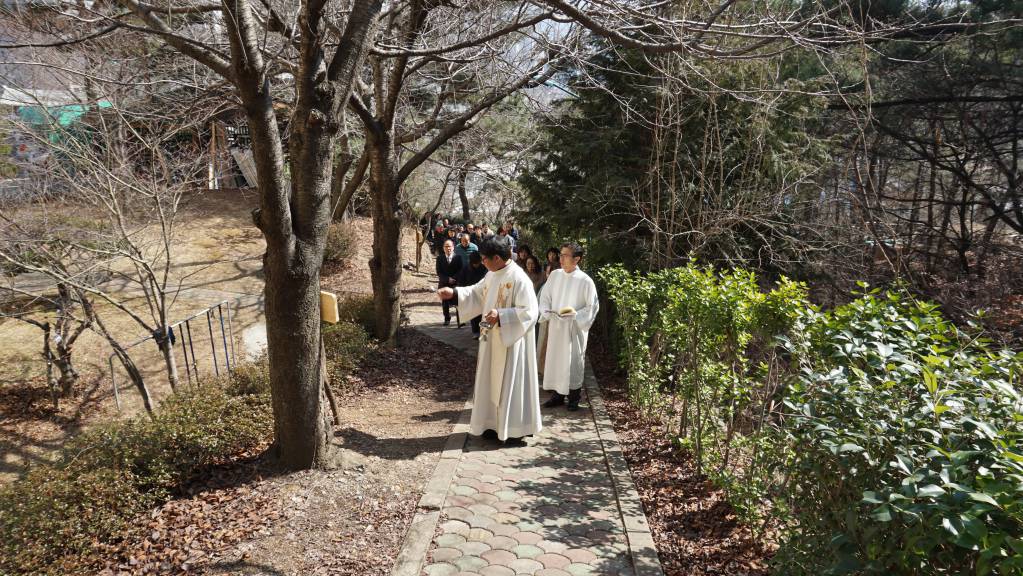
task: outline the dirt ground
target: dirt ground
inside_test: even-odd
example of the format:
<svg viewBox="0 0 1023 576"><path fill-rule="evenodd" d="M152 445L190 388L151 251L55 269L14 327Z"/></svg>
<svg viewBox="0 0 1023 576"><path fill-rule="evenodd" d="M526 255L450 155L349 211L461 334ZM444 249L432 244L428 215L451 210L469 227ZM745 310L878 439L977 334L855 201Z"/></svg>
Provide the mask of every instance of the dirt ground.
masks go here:
<svg viewBox="0 0 1023 576"><path fill-rule="evenodd" d="M210 332L212 327L219 367L225 367L224 347L240 356L243 333L262 319L262 280L259 275L265 245L258 230L252 225L250 213L258 201L252 192L237 190L209 191L184 199L179 215L171 276L176 294L171 309L171 318L182 319L226 300L231 308L229 315L225 306L208 323L203 315L191 323L196 368L203 374L215 372ZM7 481L21 472L27 464L49 457L67 438L93 422L131 416L143 410L140 396L130 386L121 366L114 364L114 377L119 384L118 408L109 367L110 348L100 337L87 330L75 344L74 361L82 377L72 396L55 411L50 404L45 383L45 365L41 358L42 332L29 324L8 318L0 319L0 482ZM150 340L131 349L156 402L171 393L160 353ZM148 336L136 322L101 301L96 309L109 327L126 345ZM104 288L136 310L146 310L137 288L113 281ZM181 382L187 386L189 376L180 347L177 351ZM50 207L55 210L74 211L81 207ZM225 321L224 336L219 332L221 316Z"/></svg>

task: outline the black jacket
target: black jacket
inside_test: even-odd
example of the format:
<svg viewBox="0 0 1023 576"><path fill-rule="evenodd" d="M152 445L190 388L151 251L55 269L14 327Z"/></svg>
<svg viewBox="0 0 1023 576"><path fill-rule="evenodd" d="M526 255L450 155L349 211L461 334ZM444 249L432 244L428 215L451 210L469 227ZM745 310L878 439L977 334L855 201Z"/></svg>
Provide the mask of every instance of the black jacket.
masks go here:
<svg viewBox="0 0 1023 576"><path fill-rule="evenodd" d="M474 285L484 278L487 272L486 267L481 264L478 268L473 268L471 264L463 266L457 278L458 286L470 286Z"/></svg>
<svg viewBox="0 0 1023 576"><path fill-rule="evenodd" d="M457 279L462 267L462 259L456 254L452 254L452 261L448 263L445 254L442 253L437 256L436 265L436 270L438 277L440 286L452 286L448 279Z"/></svg>

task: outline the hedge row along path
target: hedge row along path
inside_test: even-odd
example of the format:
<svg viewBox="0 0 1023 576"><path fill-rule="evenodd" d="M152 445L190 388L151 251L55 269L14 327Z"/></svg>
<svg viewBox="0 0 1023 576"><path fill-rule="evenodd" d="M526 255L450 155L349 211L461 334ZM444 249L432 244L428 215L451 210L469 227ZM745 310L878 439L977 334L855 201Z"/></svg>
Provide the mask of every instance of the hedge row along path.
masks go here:
<svg viewBox="0 0 1023 576"><path fill-rule="evenodd" d="M466 406L422 499L391 576L512 576L526 574L538 576L609 575L659 576L663 575L640 501L622 454L591 370L587 367L586 398L583 409L573 414L562 408L544 409L542 433L527 440L527 447L503 448L499 442L466 435L470 403ZM441 326L439 306L421 306L410 310L412 324L421 332L475 356L477 348L467 325L460 328Z"/></svg>

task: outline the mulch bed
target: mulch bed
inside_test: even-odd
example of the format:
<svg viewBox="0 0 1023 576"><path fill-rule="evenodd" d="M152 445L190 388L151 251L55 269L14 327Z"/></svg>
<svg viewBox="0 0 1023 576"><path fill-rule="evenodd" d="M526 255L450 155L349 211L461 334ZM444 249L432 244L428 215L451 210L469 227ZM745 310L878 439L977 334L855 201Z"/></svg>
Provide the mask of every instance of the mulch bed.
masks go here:
<svg viewBox="0 0 1023 576"><path fill-rule="evenodd" d="M343 425L335 431L343 463L337 470L277 474L255 451L205 472L183 488L181 495L150 512L123 541L105 551L99 574L106 576L154 574L276 574L384 576L389 573L415 511L423 488L472 384L474 363L460 352L412 330L401 330L398 348L373 347L358 369L338 388Z"/></svg>
<svg viewBox="0 0 1023 576"><path fill-rule="evenodd" d="M108 551L107 560L99 575L191 573L216 559L219 552L260 532L268 532L272 523L281 517L282 511L274 502L273 485L261 481L274 473L258 458L250 455L235 462L209 470L189 484L182 495L153 510L125 539Z"/></svg>
<svg viewBox="0 0 1023 576"><path fill-rule="evenodd" d="M605 402L644 507L666 576L700 576L704 575L763 576L770 574L768 563L772 555L770 544L754 541L748 528L738 523L736 517L721 491L715 488L704 476L697 474L693 461L673 446L658 424L646 418L632 406L627 397L624 377L616 372L613 359L607 354L591 354L591 359Z"/></svg>

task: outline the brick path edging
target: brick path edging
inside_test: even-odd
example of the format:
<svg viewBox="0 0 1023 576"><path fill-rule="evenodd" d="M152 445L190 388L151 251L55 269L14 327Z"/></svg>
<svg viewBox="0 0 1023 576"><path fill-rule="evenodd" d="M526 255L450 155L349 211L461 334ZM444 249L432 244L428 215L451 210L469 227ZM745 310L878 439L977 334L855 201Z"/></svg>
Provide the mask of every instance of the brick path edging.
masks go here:
<svg viewBox="0 0 1023 576"><path fill-rule="evenodd" d="M623 520L626 537L636 576L663 576L663 572L643 507L615 431L606 410L600 390L591 366L587 363L585 367L584 385L591 408L591 412L603 450L609 473L612 479L620 512Z"/></svg>

